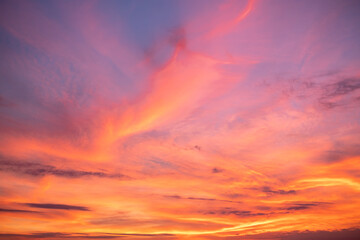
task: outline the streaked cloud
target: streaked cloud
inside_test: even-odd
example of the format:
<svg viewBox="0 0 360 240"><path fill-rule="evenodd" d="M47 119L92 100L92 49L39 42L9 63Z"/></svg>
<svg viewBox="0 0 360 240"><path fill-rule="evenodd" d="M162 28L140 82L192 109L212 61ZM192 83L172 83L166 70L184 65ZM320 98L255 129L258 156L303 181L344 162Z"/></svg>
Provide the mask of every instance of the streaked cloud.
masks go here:
<svg viewBox="0 0 360 240"><path fill-rule="evenodd" d="M87 207L81 206L70 205L62 204L42 203L26 203L23 205L26 205L33 208L39 208L50 209L67 210L74 210L85 211L89 211L89 209Z"/></svg>

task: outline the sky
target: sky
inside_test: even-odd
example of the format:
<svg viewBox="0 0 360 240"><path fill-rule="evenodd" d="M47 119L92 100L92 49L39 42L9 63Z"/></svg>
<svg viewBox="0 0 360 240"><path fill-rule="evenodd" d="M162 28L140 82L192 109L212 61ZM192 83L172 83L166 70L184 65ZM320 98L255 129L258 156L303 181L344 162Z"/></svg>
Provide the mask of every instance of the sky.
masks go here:
<svg viewBox="0 0 360 240"><path fill-rule="evenodd" d="M241 239L292 240L335 240L339 239L356 240L360 232L360 2L348 0L267 0L236 0L230 1L208 0L108 0L104 1L82 0L1 0L0 8L0 239L84 239L229 240Z"/></svg>

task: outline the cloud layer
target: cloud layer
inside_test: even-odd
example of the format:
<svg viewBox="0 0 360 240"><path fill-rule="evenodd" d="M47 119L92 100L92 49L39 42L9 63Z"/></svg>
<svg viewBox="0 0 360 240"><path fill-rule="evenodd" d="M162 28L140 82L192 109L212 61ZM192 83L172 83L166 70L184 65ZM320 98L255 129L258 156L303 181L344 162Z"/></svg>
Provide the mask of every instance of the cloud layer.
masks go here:
<svg viewBox="0 0 360 240"><path fill-rule="evenodd" d="M201 1L161 1L45 1L5 0L0 2L0 201L0 239L237 239L241 237L245 239L353 239L360 227L360 53L360 4L356 1Z"/></svg>

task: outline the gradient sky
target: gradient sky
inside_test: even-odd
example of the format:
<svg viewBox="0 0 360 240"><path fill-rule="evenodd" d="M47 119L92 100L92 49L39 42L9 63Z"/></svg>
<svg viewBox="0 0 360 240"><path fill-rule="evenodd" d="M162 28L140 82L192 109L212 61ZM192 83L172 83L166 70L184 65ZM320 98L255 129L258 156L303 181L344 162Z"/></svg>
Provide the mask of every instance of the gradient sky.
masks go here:
<svg viewBox="0 0 360 240"><path fill-rule="evenodd" d="M201 0L97 1L87 0L37 1L1 0L0 8L0 239L155 239L159 240L280 239L290 240L311 239L357 239L360 231L360 1L235 0L231 1Z"/></svg>

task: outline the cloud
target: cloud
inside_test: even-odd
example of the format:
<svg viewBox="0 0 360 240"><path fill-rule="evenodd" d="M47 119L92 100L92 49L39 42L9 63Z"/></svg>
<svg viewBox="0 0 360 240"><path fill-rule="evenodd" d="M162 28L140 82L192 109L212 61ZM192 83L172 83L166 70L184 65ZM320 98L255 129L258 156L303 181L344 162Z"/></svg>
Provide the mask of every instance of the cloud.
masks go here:
<svg viewBox="0 0 360 240"><path fill-rule="evenodd" d="M151 233L174 233L174 238L208 238L204 232L213 233L213 238L262 232L349 228L359 221L359 112L359 72L359 5L337 1L322 2L286 1L282 4L264 1L171 1L161 0L156 4L133 1L0 1L0 178L1 226L14 234L26 233L33 238L105 238L114 237L134 239L158 239L165 236ZM110 233L77 234L102 229ZM331 201L331 206L319 201ZM29 214L38 210L43 214Z"/></svg>
<svg viewBox="0 0 360 240"><path fill-rule="evenodd" d="M356 78L347 78L331 84L326 85L325 88L326 96L331 97L348 94L358 89L360 89L360 79Z"/></svg>
<svg viewBox="0 0 360 240"><path fill-rule="evenodd" d="M355 77L347 78L339 80L333 83L327 83L322 86L322 91L321 95L319 99L319 103L326 108L331 109L336 107L356 105L360 104L359 99L357 95L352 96L352 93L357 91L360 87L360 79Z"/></svg>
<svg viewBox="0 0 360 240"><path fill-rule="evenodd" d="M168 198L180 199L189 200L206 201L217 201L222 202L239 203L243 203L239 201L226 200L222 199L207 198L193 197L184 197L176 195L170 195L168 196L164 196Z"/></svg>
<svg viewBox="0 0 360 240"><path fill-rule="evenodd" d="M304 210L314 207L326 204L327 204L329 203L319 202L314 202L310 203L300 203L294 204L288 207L282 208L280 209L285 210L289 210L289 211L293 210L297 211L298 210Z"/></svg>
<svg viewBox="0 0 360 240"><path fill-rule="evenodd" d="M52 209L61 210L72 210L85 211L89 211L91 210L86 207L82 206L71 205L61 204L42 203L41 203L24 203L24 205L34 208Z"/></svg>
<svg viewBox="0 0 360 240"><path fill-rule="evenodd" d="M205 214L216 215L234 215L243 217L260 216L267 215L270 213L255 213L251 211L241 211L234 209L228 208L226 208L221 210L211 211L205 212Z"/></svg>
<svg viewBox="0 0 360 240"><path fill-rule="evenodd" d="M125 179L130 178L122 174L110 174L102 172L94 171L85 171L70 169L60 169L53 166L52 165L42 164L34 162L23 161L9 160L0 160L0 171L5 171L12 172L18 174L23 174L32 176L39 177L47 175L51 175L59 177L72 178L89 177L112 178Z"/></svg>
<svg viewBox="0 0 360 240"><path fill-rule="evenodd" d="M275 232L246 235L241 236L241 239L247 239L280 240L301 240L305 239L320 240L357 240L360 233L360 229L354 228L352 229L346 229L331 231L303 231L281 232ZM174 235L170 234L126 234L118 233L120 234L104 233L93 234L75 233L47 232L42 233L22 234L8 234L4 233L0 234L0 239L8 240L19 239L43 239L41 238L49 239L47 238L56 239L125 239L135 239L132 237L150 237L152 240L155 236L157 240L158 239L173 239ZM202 239L207 240L218 240L222 239L229 240L237 240L240 236L219 236L203 235Z"/></svg>
<svg viewBox="0 0 360 240"><path fill-rule="evenodd" d="M212 171L212 173L219 173L223 171L222 169L218 168L213 168Z"/></svg>
<svg viewBox="0 0 360 240"><path fill-rule="evenodd" d="M261 190L266 193L273 194L287 195L290 194L296 194L296 191L294 190L286 190L288 191L284 190L273 190L268 186L264 186Z"/></svg>
<svg viewBox="0 0 360 240"><path fill-rule="evenodd" d="M291 240L301 240L305 239L318 240L357 240L360 235L360 229L355 228L351 229L346 229L330 231L302 231L284 232L280 232L268 233L249 235L243 236L244 239L258 239ZM236 238L224 238L227 239L237 239Z"/></svg>
<svg viewBox="0 0 360 240"><path fill-rule="evenodd" d="M337 143L339 144L335 144L335 146L329 150L323 152L320 158L326 162L331 163L337 162L345 160L350 157L353 157L360 156L360 145L356 144L343 144Z"/></svg>
<svg viewBox="0 0 360 240"><path fill-rule="evenodd" d="M135 234L120 233L116 234L112 233L99 233L95 234L77 233L73 233L51 232L40 232L42 233L20 234L12 234L0 233L0 239L4 239L9 240L14 239L18 240L19 239L135 239L131 237L139 237L142 239L149 237L154 238L152 237L157 237L157 239L168 239L175 235L171 234L140 234L133 233Z"/></svg>
<svg viewBox="0 0 360 240"><path fill-rule="evenodd" d="M0 208L0 212L4 212L15 213L41 213L37 211L26 210L20 209L8 209Z"/></svg>

